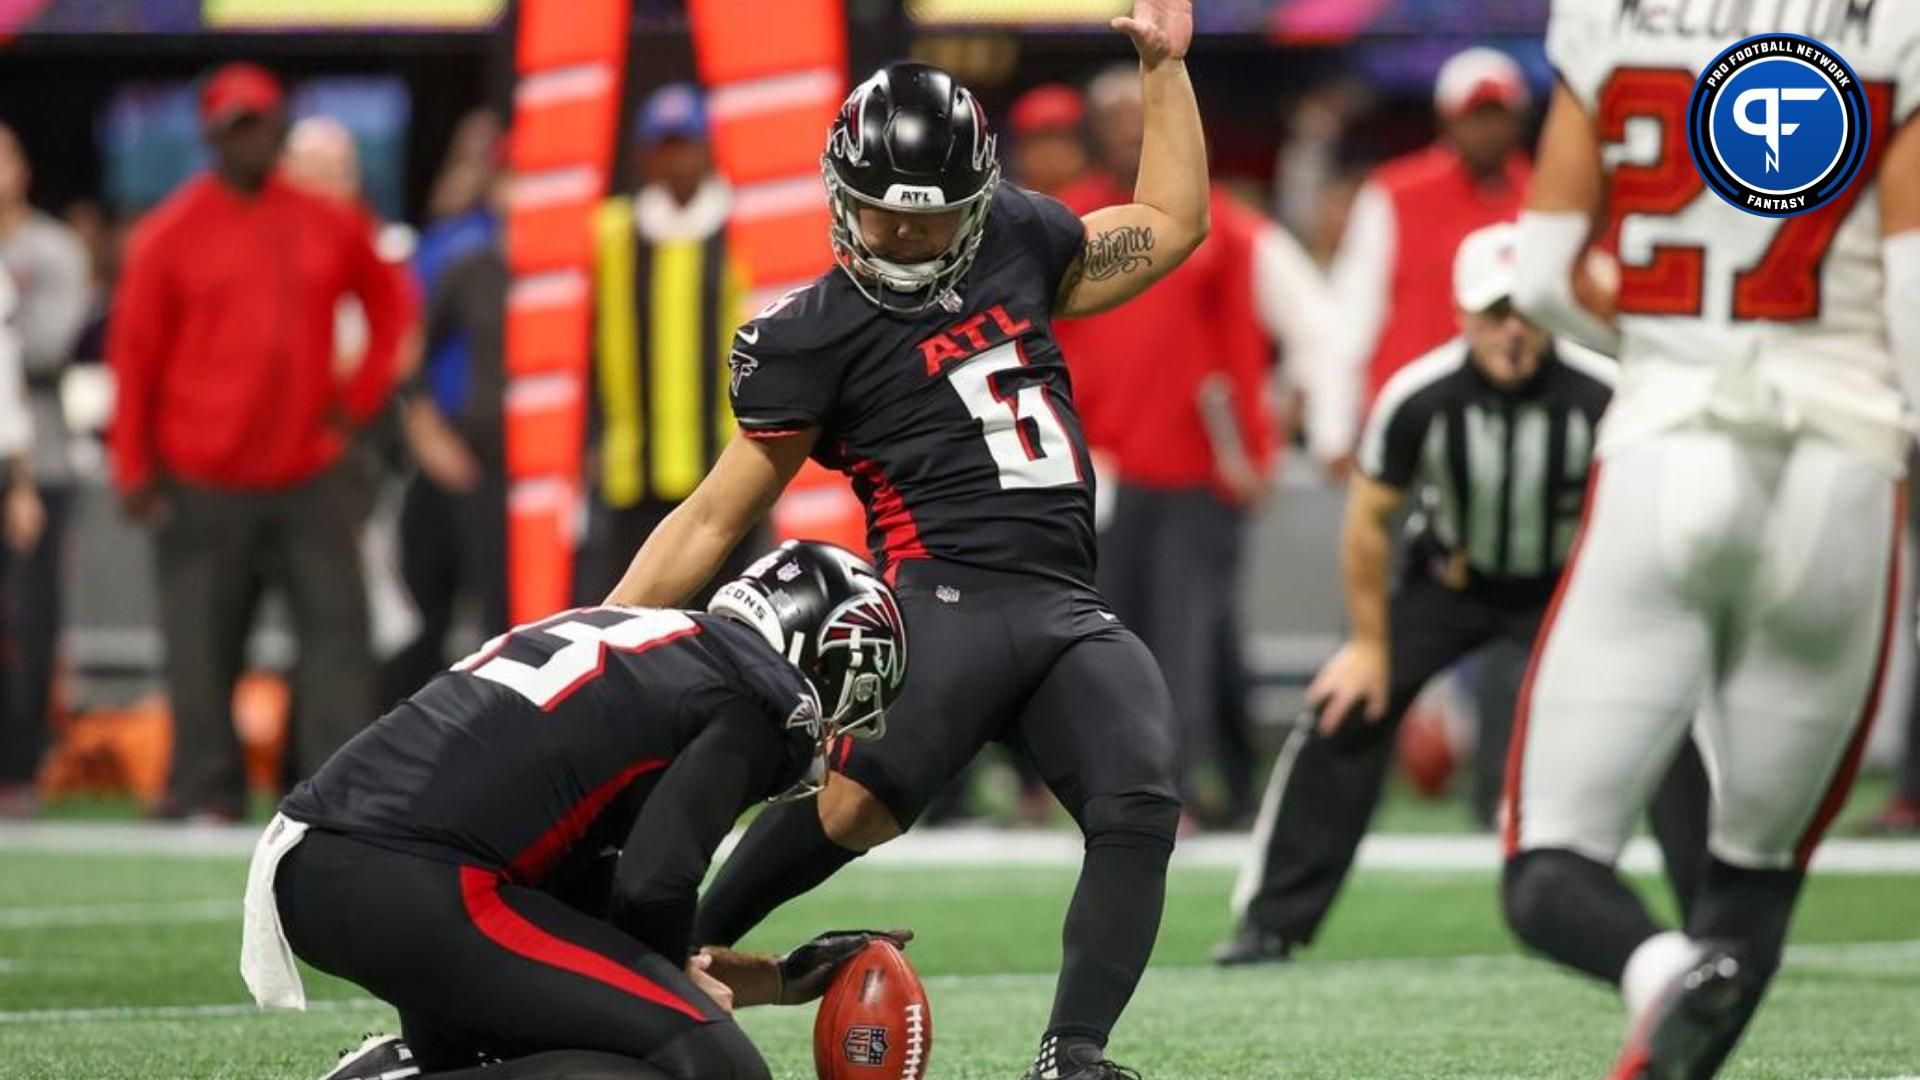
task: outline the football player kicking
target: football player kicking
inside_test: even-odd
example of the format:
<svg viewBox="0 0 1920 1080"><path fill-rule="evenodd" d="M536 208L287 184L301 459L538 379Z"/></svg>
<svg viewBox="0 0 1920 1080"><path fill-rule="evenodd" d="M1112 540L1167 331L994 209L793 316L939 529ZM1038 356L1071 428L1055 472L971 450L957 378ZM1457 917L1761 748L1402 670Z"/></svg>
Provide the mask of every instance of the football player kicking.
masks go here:
<svg viewBox="0 0 1920 1080"><path fill-rule="evenodd" d="M734 1005L805 1002L821 995L836 968L871 940L866 932L828 933L780 958L690 948L696 893L715 850L744 809L772 795L817 790L831 740L878 738L905 674L904 627L891 590L864 562L830 545L788 544L718 591L707 613L608 607L572 610L503 634L363 731L287 798L256 851L248 885L241 969L261 1005L302 1008L305 998L292 957L363 986L398 1009L404 1038L370 1038L325 1080L392 1080L415 1075L493 1080L766 1080L768 1067L729 1015Z"/></svg>
<svg viewBox="0 0 1920 1080"><path fill-rule="evenodd" d="M913 683L900 699L886 743L849 745L817 802L781 806L757 819L700 904L696 942L730 945L781 903L816 886L865 851L902 833L989 740L1003 740L1030 759L1085 833L1085 859L1063 931L1063 964L1054 1004L1030 1077L1105 1080L1121 1073L1103 1054L1109 1032L1133 993L1157 934L1179 810L1172 769L1176 758L1169 696L1153 657L1095 592L1091 472L1051 320L1119 305L1182 262L1208 231L1207 167L1197 104L1183 61L1193 29L1186 0L1141 0L1113 25L1133 38L1143 73L1146 120L1135 202L1077 218L1055 201L1000 183L994 143L976 98L942 70L907 62L886 67L854 89L831 128L823 161L838 267L772 305L736 336L732 406L742 430L697 490L649 537L611 598L617 603L671 605L694 593L810 456L849 475L867 510L872 550L897 588L912 634Z"/></svg>
<svg viewBox="0 0 1920 1080"><path fill-rule="evenodd" d="M1517 935L1558 962L1620 986L1632 1026L1613 1078L1711 1077L1745 1030L1774 972L1809 858L1852 782L1893 635L1903 480L1911 439L1898 381L1920 361L1920 4L1868 4L1849 11L1841 40L1873 113L1863 167L1841 196L1802 217L1755 217L1707 192L1687 149L1688 108L1698 74L1742 34L1820 24L1812 4L1744 8L1711 35L1671 20L1627 17L1613 0L1555 0L1547 48L1558 74L1517 257L1517 305L1542 326L1603 339L1614 334L1573 302L1570 270L1603 213L1619 219L1618 388L1598 436L1588 516L1538 638L1516 720L1507 781L1505 907ZM1713 793L1708 859L1682 932L1661 930L1613 867L1638 809L1691 726L1704 752Z"/></svg>

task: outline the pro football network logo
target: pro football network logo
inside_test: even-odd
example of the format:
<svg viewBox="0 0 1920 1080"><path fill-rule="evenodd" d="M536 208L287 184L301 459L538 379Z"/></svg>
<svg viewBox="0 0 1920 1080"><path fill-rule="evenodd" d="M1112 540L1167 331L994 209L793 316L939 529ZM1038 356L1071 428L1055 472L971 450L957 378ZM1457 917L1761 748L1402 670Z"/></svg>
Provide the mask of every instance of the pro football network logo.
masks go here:
<svg viewBox="0 0 1920 1080"><path fill-rule="evenodd" d="M846 1060L853 1065L876 1067L884 1065L889 1046L887 1028L879 1026L855 1026L848 1029L843 1040L843 1050Z"/></svg>
<svg viewBox="0 0 1920 1080"><path fill-rule="evenodd" d="M1864 90L1848 63L1821 42L1796 34L1774 33L1751 36L1729 47L1704 68L1691 97L1688 116L1689 145L1696 166L1709 187L1725 201L1751 214L1773 217L1789 217L1814 210L1842 194L1855 179L1870 143L1870 121Z"/></svg>

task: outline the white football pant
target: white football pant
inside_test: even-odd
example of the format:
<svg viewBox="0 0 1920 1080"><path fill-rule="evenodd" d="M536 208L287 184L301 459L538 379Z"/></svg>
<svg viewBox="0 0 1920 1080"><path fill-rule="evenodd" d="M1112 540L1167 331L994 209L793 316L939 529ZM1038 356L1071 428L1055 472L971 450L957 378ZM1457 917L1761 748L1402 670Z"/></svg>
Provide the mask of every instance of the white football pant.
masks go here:
<svg viewBox="0 0 1920 1080"><path fill-rule="evenodd" d="M1542 627L1517 709L1504 806L1506 849L1565 848L1612 864L1682 737L1695 728L1714 785L1709 850L1724 862L1753 870L1804 865L1851 783L1885 663L1897 587L1903 484L1883 470L1816 436L1757 438L1697 427L1667 432L1627 446L1597 464L1582 533Z"/></svg>

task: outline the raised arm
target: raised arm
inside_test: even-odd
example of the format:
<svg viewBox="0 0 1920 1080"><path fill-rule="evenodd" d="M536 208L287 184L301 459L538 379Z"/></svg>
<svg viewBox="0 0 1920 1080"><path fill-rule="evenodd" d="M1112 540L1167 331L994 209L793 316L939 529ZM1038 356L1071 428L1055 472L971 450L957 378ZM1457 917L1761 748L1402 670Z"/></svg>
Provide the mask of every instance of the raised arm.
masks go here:
<svg viewBox="0 0 1920 1080"><path fill-rule="evenodd" d="M1054 305L1058 315L1081 316L1105 310L1132 298L1180 264L1204 239L1209 228L1207 150L1195 95L1183 60L1192 39L1191 0L1135 0L1132 16L1113 19L1113 27L1130 35L1140 56L1145 128L1133 202L1096 211L1085 216L1086 240L1082 252L1068 268Z"/></svg>
<svg viewBox="0 0 1920 1080"><path fill-rule="evenodd" d="M737 544L766 513L804 463L818 437L817 427L777 436L736 434L696 490L667 516L647 539L607 601L613 604L654 607L677 607L709 580Z"/></svg>

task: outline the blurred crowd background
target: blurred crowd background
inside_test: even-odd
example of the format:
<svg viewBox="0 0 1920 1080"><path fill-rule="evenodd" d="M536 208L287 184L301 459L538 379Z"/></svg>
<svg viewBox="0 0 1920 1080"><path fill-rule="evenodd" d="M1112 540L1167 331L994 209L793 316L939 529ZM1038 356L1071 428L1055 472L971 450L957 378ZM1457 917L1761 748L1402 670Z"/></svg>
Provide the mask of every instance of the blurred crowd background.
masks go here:
<svg viewBox="0 0 1920 1080"><path fill-rule="evenodd" d="M512 610L511 484L504 416L508 293L506 215L515 198L516 11L502 0L15 0L0 3L0 258L12 285L7 345L17 352L33 437L16 452L5 505L4 651L0 651L0 816L26 817L105 797L175 821L239 819L394 701L506 625ZM1350 454L1364 403L1394 369L1452 336L1451 248L1470 230L1515 215L1550 74L1541 49L1548 0L1202 0L1193 62L1217 183L1214 236L1192 263L1133 306L1060 330L1090 438L1102 455L1103 586L1166 667L1181 716L1193 824L1232 828L1252 820L1260 775L1297 711L1303 684L1345 633L1336 544ZM730 328L790 283L757 275L732 240L737 196L710 145L713 117L684 4L636 0L607 194L593 215L591 356L577 490L568 513L573 601L597 602L654 523L692 487L728 432L722 389ZM1104 25L1127 4L1098 0L845 0L843 81L901 55L947 66L986 102L1013 180L1086 210L1126 197L1138 159L1139 99L1128 43ZM1419 707L1402 733L1401 764L1416 787L1437 796L1482 742L1476 699L1510 699L1521 656L1488 656ZM1044 822L1048 797L1007 763L993 761L955 788L935 817ZM842 493L824 481L792 494L762 540L803 531L859 537ZM1907 673L1890 679L1874 760L1898 769L1912 710ZM1489 821L1493 794L1466 769L1454 788L1470 820ZM1920 777L1907 767L1886 824L1913 829Z"/></svg>

